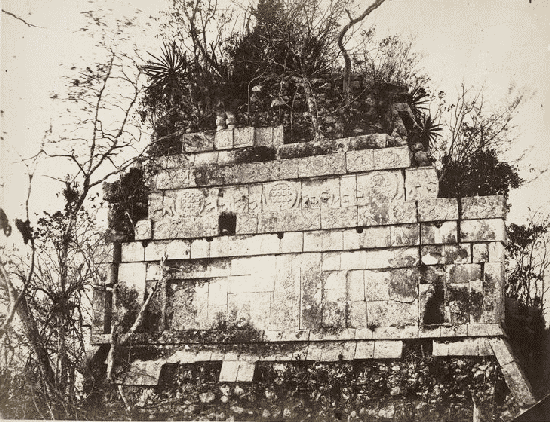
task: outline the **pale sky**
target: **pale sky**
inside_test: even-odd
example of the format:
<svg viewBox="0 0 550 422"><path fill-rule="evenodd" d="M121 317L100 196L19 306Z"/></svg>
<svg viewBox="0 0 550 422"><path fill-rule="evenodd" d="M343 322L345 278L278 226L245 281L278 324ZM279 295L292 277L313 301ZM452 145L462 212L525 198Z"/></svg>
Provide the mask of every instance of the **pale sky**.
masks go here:
<svg viewBox="0 0 550 422"><path fill-rule="evenodd" d="M547 146L550 134L550 6L546 0L478 0L388 0L368 18L381 34L395 34L414 38L416 49L424 54L422 65L431 77L435 89L445 91L452 99L460 84L484 86L488 99L496 104L505 96L511 84L530 93L516 121L518 138L509 154L510 159L517 158L526 148L530 151L521 164L526 175L534 174L550 165L550 150ZM102 10L111 22L118 18L135 16L136 7L140 9L138 30L126 44L134 43L144 50L161 46L158 30L148 17L168 8L170 1L78 0L4 0L1 8L16 14L37 27L31 27L3 13L1 17L1 106L4 112L1 124L8 150L2 164L5 172L6 162L17 161L17 154L27 156L35 152L49 123L58 124L50 94L64 90L62 77L71 65L87 64L93 56L95 40L89 36L92 31L78 31L87 21L80 12L88 10ZM549 207L550 177L549 171L536 181L512 193L511 220L521 220L528 208ZM20 214L24 195L19 183L24 180L19 167L10 165L5 195L8 212ZM52 195L47 183L43 182L36 185L35 207L37 211L46 194Z"/></svg>

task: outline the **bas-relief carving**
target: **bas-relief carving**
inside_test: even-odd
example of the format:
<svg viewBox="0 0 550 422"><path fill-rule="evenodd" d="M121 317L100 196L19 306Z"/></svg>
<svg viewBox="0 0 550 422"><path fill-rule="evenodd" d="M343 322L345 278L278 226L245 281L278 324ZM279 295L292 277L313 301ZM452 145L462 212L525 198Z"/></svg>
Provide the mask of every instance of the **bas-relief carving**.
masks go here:
<svg viewBox="0 0 550 422"><path fill-rule="evenodd" d="M404 201L404 178L400 171L376 171L368 174L329 178L324 180L292 181L280 181L244 186L233 186L222 188L194 188L175 191L166 191L161 201L156 197L150 203L150 215L155 219L206 216L224 211L234 212L238 214L248 213L257 214L264 212L274 212L296 209L306 211L324 208L337 208L378 203L391 204L392 201Z"/></svg>

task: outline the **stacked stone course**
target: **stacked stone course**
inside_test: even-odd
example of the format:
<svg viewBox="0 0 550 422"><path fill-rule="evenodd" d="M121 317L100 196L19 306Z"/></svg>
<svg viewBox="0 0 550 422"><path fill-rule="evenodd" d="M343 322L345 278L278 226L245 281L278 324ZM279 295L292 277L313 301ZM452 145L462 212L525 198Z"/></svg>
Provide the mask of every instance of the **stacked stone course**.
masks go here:
<svg viewBox="0 0 550 422"><path fill-rule="evenodd" d="M409 149L400 137L378 134L311 144L283 144L282 128L232 128L211 134L185 134L182 140L182 155L157 158L160 169L150 182L149 219L136 222L136 241L121 244L120 259L112 252L112 263L103 264L103 284L96 287L94 342L109 343L110 292L115 283L137 293L138 302L142 302L153 284L160 280L164 283L156 303L158 317L149 333L134 334L133 344L166 345L164 357L153 361L138 360L131 363L141 376L124 380L128 384L156 384L161 368L165 363L223 360L220 381L252 381L255 361L292 359L321 360L399 358L404 340L418 338L433 339L433 353L437 356L491 356L497 340L502 337L504 268L503 251L506 209L504 197L438 198L438 177L433 167L413 167ZM245 327L252 335L242 337L215 337L222 321L225 327ZM161 280L160 260L165 256L169 277ZM226 215L233 217L234 227L224 227ZM253 162L242 162L242 156L253 157Z"/></svg>

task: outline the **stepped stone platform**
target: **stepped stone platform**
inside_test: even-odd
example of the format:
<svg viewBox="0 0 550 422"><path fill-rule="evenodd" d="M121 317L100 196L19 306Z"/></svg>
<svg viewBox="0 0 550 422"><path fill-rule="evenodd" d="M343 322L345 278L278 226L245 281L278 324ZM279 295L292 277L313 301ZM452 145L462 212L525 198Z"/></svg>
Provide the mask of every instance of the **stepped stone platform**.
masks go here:
<svg viewBox="0 0 550 422"><path fill-rule="evenodd" d="M408 145L399 137L377 134L316 143L282 145L282 127L225 129L219 132L182 135L182 154L157 158L157 173L150 181L148 218L135 224L135 240L106 246L101 281L95 288L95 313L92 340L96 345L109 343L112 318L120 318L145 301L158 282L162 285L151 301L145 331L132 334L128 343L133 350L157 348L153 359L135 358L120 376L120 382L129 385L156 385L163 364L222 360L220 382L252 381L255 361L300 359L328 361L400 357L404 340L431 339L434 356L496 356L507 380L523 404L533 403L529 387L510 353L501 328L504 312L504 253L506 205L503 197L438 198L438 178L434 167L414 167ZM112 307L112 291L115 286L134 302L119 301Z"/></svg>

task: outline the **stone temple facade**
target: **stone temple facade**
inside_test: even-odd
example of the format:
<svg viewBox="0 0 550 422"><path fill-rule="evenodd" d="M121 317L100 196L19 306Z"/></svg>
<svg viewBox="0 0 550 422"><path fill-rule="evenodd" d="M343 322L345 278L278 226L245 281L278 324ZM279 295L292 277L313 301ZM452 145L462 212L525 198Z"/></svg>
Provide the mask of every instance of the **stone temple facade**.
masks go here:
<svg viewBox="0 0 550 422"><path fill-rule="evenodd" d="M501 326L504 310L504 256L506 204L500 196L454 199L438 198L438 180L435 168L413 166L408 145L398 136L375 134L315 143L283 144L282 127L266 128L248 127L182 135L182 154L157 158L158 170L150 181L148 219L135 223L135 241L111 244L102 267L102 283L95 288L95 312L92 343L109 345L112 322L132 313L153 293L143 326L127 339L129 349L161 350L153 354L138 356L117 372L119 382L128 385L156 385L164 364L222 360L220 382L251 382L257 361L309 360L318 361L400 358L404 342L416 338L431 342L433 356L496 356L507 382L521 405L532 403L529 387L508 347ZM115 285L119 292L115 304L112 299Z"/></svg>

